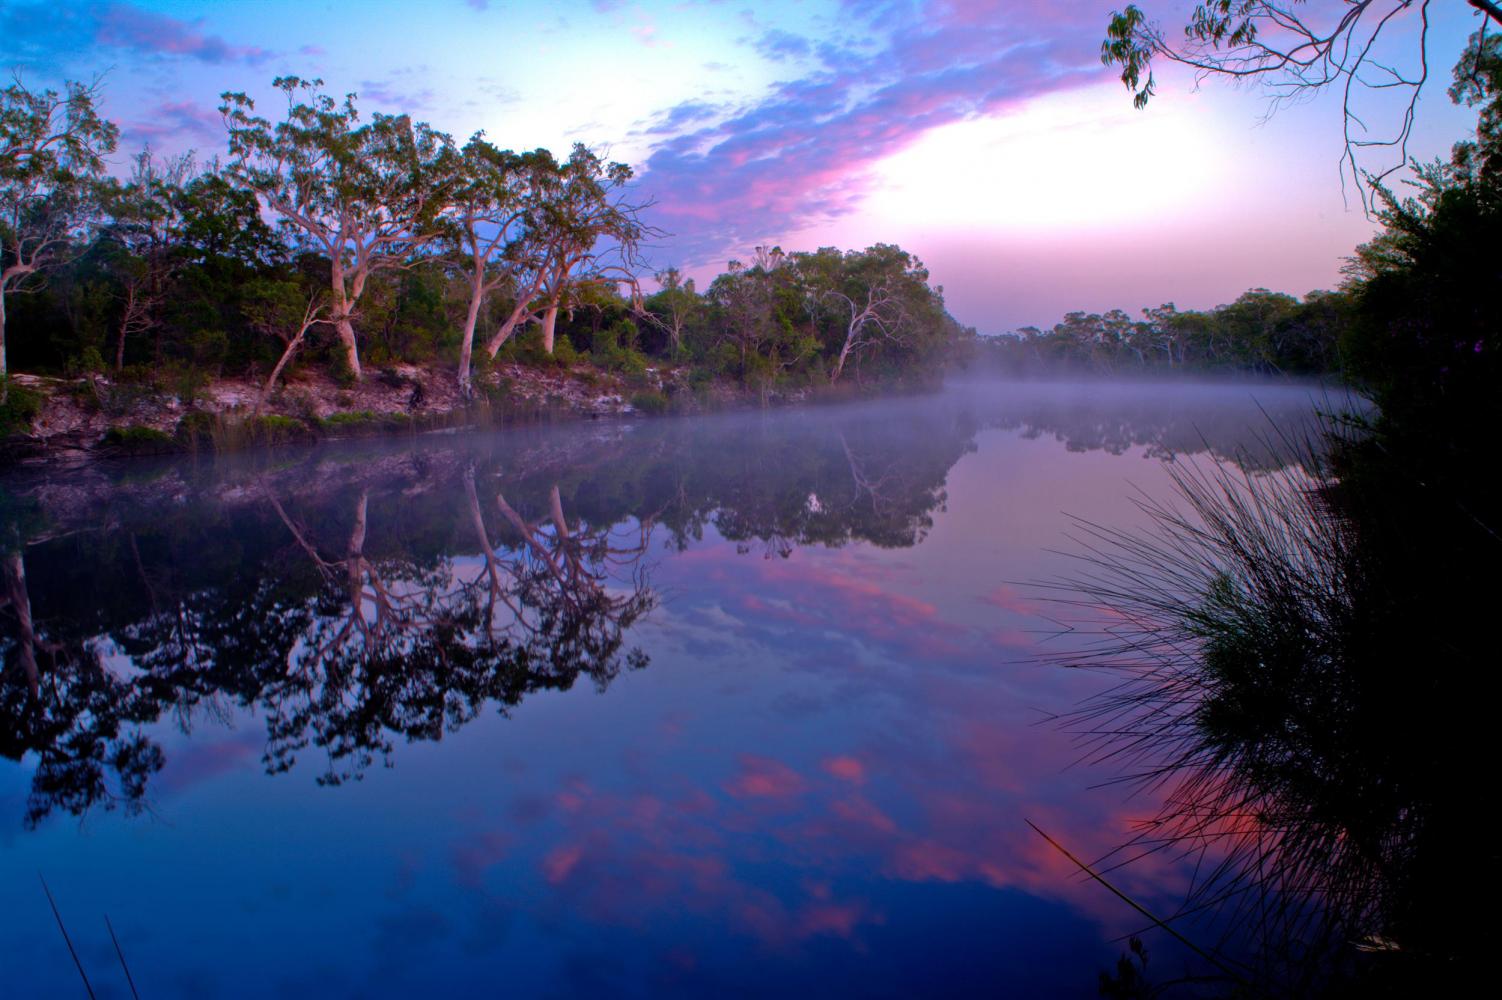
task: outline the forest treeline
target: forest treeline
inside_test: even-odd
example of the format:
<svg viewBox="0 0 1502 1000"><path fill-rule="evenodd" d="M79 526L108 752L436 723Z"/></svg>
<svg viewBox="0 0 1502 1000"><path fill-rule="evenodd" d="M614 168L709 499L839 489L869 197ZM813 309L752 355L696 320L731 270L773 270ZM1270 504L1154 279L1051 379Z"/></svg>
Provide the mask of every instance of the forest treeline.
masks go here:
<svg viewBox="0 0 1502 1000"><path fill-rule="evenodd" d="M674 267L651 273L644 256L661 234L630 187L632 170L580 144L562 161L545 149L519 153L499 148L479 133L464 144L405 115L360 115L354 94L337 101L316 82L287 76L274 82L283 100L270 118L244 93L222 95L228 146L220 156L136 154L123 178L107 173L120 131L98 113L98 88L70 83L62 92L34 89L19 80L0 91L0 371L132 378L253 376L270 392L289 371L311 366L354 382L370 367L400 363L448 367L466 397L473 377L498 358L571 365L581 353L606 368L630 374L657 360L753 388L935 370L974 336L950 317L922 262L895 246L796 253L761 247L701 289Z"/></svg>
<svg viewBox="0 0 1502 1000"><path fill-rule="evenodd" d="M1358 285L1351 284L1338 291L1311 291L1303 299L1261 288L1246 291L1232 303L1205 310L1180 310L1172 303L1141 310L1139 319L1118 308L1102 314L1072 311L1050 329L1024 327L1010 335L980 340L982 362L1018 375L1058 371L1122 374L1147 371L1246 372L1274 375L1320 375L1344 371L1343 359L1355 332L1354 321L1361 293Z"/></svg>

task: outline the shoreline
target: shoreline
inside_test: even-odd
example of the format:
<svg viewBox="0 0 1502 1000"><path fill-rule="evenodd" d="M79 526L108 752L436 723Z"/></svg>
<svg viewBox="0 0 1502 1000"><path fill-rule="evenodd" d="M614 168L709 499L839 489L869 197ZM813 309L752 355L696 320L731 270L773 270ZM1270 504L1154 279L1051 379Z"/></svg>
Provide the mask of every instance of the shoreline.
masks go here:
<svg viewBox="0 0 1502 1000"><path fill-rule="evenodd" d="M263 451L298 445L588 421L698 416L744 409L833 404L895 396L978 380L1028 383L1153 384L1272 382L1302 382L1329 392L1351 392L1337 377L1272 377L1210 371L1176 374L1108 375L1062 371L1021 375L970 367L927 378L787 386L765 392L726 380L690 383L689 369L663 366L626 378L590 365L544 367L511 362L476 379L471 399L463 399L449 371L402 364L386 367L353 386L319 374L308 374L283 386L256 416L259 382L242 377L213 380L187 393L192 403L165 386L93 376L70 378L15 374L10 385L32 394L37 408L27 431L0 434L0 474L47 467L69 468L122 459Z"/></svg>
<svg viewBox="0 0 1502 1000"><path fill-rule="evenodd" d="M293 444L464 429L678 413L710 412L757 400L757 393L723 382L690 387L685 369L661 368L627 380L589 365L548 368L512 363L476 377L471 398L464 399L450 371L403 364L387 366L353 385L311 372L281 386L257 413L261 383L250 378L224 378L189 387L93 375L73 378L14 374L10 385L34 396L35 411L25 429L0 435L0 471L49 464L76 465L121 457L233 452Z"/></svg>
<svg viewBox="0 0 1502 1000"><path fill-rule="evenodd" d="M587 364L547 367L510 362L476 377L470 399L462 397L451 371L402 364L385 367L353 385L313 372L281 385L257 414L260 382L244 377L222 378L187 387L93 375L70 378L19 373L11 375L11 389L29 395L33 410L24 429L0 432L0 473L43 466L70 467L123 458L228 453L331 441L592 420L702 415L739 409L860 400L912 390L916 385L908 380L781 387L764 391L726 380L693 380L689 368L662 366L628 378Z"/></svg>

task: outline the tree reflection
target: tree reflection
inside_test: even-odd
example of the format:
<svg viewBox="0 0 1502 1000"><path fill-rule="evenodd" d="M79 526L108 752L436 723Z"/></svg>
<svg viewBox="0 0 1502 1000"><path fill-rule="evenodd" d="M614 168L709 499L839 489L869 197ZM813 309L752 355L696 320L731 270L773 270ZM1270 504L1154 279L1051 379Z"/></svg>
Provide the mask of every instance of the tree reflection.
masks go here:
<svg viewBox="0 0 1502 1000"><path fill-rule="evenodd" d="M162 725L187 731L249 713L265 719L264 765L285 772L311 753L321 782L338 785L392 759L400 743L437 740L493 709L508 714L535 691L570 688L583 677L603 691L620 673L647 664L628 636L659 600L649 581L653 548L682 549L713 533L745 552L790 559L799 547L862 543L897 548L919 544L947 502L946 477L986 428L1036 416L1039 397L992 392L812 412L480 436L404 446L378 442L295 456L244 457L210 466L176 464L9 481L28 512L5 514L7 545L0 591L0 720L7 757L37 756L31 819L98 806L144 807L151 775L163 766ZM1138 437L1158 439L1183 415L1148 408Z"/></svg>

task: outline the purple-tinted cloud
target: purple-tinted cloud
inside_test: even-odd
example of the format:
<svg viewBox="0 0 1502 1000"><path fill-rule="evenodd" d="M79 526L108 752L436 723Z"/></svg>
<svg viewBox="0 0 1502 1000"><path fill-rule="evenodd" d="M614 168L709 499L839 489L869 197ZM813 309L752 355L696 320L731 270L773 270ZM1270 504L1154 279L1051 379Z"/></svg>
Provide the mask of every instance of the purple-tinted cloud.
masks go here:
<svg viewBox="0 0 1502 1000"><path fill-rule="evenodd" d="M654 116L640 133L646 135L678 135L689 127L706 123L724 113L724 106L701 100L692 99L680 103Z"/></svg>
<svg viewBox="0 0 1502 1000"><path fill-rule="evenodd" d="M201 22L186 22L163 15L141 10L125 3L112 3L95 8L96 25L94 39L95 43L149 54L186 56L210 63L238 62L259 63L272 56L271 52L255 46L235 46L216 36L203 33L200 29Z"/></svg>
<svg viewBox="0 0 1502 1000"><path fill-rule="evenodd" d="M818 71L777 86L768 97L713 122L700 123L692 117L696 101L666 111L663 121L682 120L688 127L657 145L646 159L641 188L656 201L655 221L675 235L674 245L690 264L715 263L755 243L851 213L871 190L871 167L935 128L1000 111L1034 97L1099 79L1098 38L1106 5L1093 3L1021 9L972 0L846 5L851 42L817 48ZM886 41L869 46L861 41L867 31ZM785 50L794 44L779 38L770 44Z"/></svg>
<svg viewBox="0 0 1502 1000"><path fill-rule="evenodd" d="M755 50L764 57L777 61L804 58L813 53L813 46L808 39L779 29L770 29L754 42Z"/></svg>
<svg viewBox="0 0 1502 1000"><path fill-rule="evenodd" d="M165 101L150 110L140 119L124 124L123 130L128 143L170 148L188 146L199 147L222 144L224 137L223 119L215 110L192 101Z"/></svg>
<svg viewBox="0 0 1502 1000"><path fill-rule="evenodd" d="M407 113L431 107L435 101L435 94L430 88L423 88L413 91L404 90L388 82L371 80L361 81L357 91L361 99L384 106L385 110L401 113Z"/></svg>
<svg viewBox="0 0 1502 1000"><path fill-rule="evenodd" d="M143 10L123 2L84 4L62 4L46 3L0 6L0 34L9 52L43 63L49 70L57 63L64 63L95 46L128 51L151 57L184 57L210 63L244 62L257 65L275 55L271 51L255 46L235 45L218 36L204 32L201 20L190 22Z"/></svg>

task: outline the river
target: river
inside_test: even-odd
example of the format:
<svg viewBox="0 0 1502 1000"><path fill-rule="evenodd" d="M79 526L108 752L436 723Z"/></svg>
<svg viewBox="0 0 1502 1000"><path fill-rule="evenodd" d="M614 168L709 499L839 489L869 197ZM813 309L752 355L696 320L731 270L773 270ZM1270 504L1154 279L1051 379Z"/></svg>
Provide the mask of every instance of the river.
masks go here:
<svg viewBox="0 0 1502 1000"><path fill-rule="evenodd" d="M1172 467L1223 460L1278 475L1267 439L1303 428L1328 401L1316 387L1286 383L971 383L928 396L847 405L629 422L595 422L22 473L0 479L4 574L0 598L0 973L7 996L58 995L83 988L38 878L43 876L98 995L130 995L106 916L141 996L1057 995L1090 997L1144 920L1032 831L1030 820L1083 860L1106 856L1156 804L1120 784L1059 720L1112 678L1058 665L1091 641L1045 585L1079 573L1083 526L1146 527L1141 499L1170 499ZM1112 882L1146 906L1172 909L1186 864L1157 855L1115 871ZM1149 939L1156 963L1178 961L1172 941Z"/></svg>

